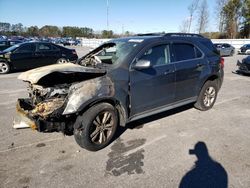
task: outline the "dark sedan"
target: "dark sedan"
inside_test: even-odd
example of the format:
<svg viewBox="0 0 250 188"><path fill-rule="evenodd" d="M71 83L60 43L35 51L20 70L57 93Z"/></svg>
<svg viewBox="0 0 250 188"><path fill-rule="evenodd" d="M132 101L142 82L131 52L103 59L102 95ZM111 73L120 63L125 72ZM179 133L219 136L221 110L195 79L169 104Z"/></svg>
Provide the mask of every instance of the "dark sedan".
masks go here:
<svg viewBox="0 0 250 188"><path fill-rule="evenodd" d="M239 73L246 74L250 75L250 56L247 57L242 60L242 62L239 61L237 62L238 70L235 72Z"/></svg>
<svg viewBox="0 0 250 188"><path fill-rule="evenodd" d="M246 44L244 45L238 50L238 54L244 54L249 55L250 53L250 44Z"/></svg>
<svg viewBox="0 0 250 188"><path fill-rule="evenodd" d="M4 50L14 45L22 43L22 41L18 40L0 40L0 51Z"/></svg>
<svg viewBox="0 0 250 188"><path fill-rule="evenodd" d="M4 51L0 52L0 74L4 74L9 72L13 70L17 70L32 69L34 68L52 64L59 63L73 62L74 63L78 58L76 51L73 49L68 49L61 46L50 43L42 42L26 42L28 43L24 43L18 44L4 50Z"/></svg>

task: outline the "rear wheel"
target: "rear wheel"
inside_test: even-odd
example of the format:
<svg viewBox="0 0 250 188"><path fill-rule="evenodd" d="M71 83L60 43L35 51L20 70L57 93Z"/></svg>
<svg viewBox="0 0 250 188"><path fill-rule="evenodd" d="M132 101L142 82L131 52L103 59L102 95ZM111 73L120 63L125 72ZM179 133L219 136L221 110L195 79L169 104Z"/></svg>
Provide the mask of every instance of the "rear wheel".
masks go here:
<svg viewBox="0 0 250 188"><path fill-rule="evenodd" d="M78 117L74 126L74 136L76 141L81 147L91 151L96 151L101 149L107 146L111 141L114 136L115 132L116 131L118 122L117 113L116 109L110 104L108 103L101 103L92 107L85 112L80 116Z"/></svg>
<svg viewBox="0 0 250 188"><path fill-rule="evenodd" d="M5 62L0 62L0 74L6 74L10 72L10 67L9 63Z"/></svg>
<svg viewBox="0 0 250 188"><path fill-rule="evenodd" d="M58 59L56 63L59 64L63 64L68 62L65 58L61 58L59 59Z"/></svg>
<svg viewBox="0 0 250 188"><path fill-rule="evenodd" d="M217 97L218 89L216 82L217 81L207 81L203 86L201 90L198 98L195 104L194 103L195 108L200 109L198 110L204 111L208 110L212 108L215 102Z"/></svg>

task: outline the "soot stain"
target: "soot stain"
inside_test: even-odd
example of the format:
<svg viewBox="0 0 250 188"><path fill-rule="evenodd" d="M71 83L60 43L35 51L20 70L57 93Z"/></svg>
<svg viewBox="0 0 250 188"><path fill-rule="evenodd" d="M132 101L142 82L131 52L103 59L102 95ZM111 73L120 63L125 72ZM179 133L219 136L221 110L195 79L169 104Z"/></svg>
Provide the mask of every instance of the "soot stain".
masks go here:
<svg viewBox="0 0 250 188"><path fill-rule="evenodd" d="M142 168L144 165L143 158L144 160L144 154L143 154L145 150L143 149L136 150L135 152L130 153L129 151L133 150L145 144L146 140L147 139L137 139L128 141L125 145L122 141L122 139L118 139L116 143L111 146L111 151L108 155L109 159L106 163L106 175L120 176L120 175L128 173L126 174L130 175L135 174L140 174L144 173L143 169Z"/></svg>

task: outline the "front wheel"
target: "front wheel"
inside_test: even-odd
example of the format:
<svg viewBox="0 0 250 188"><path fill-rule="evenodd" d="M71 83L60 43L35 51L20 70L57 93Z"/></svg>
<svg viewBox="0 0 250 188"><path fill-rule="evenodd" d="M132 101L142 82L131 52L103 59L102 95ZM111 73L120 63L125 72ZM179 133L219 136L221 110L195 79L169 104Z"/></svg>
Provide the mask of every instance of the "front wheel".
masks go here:
<svg viewBox="0 0 250 188"><path fill-rule="evenodd" d="M6 74L10 72L10 65L6 62L0 62L0 74Z"/></svg>
<svg viewBox="0 0 250 188"><path fill-rule="evenodd" d="M212 108L216 100L218 92L218 88L216 82L217 81L207 81L203 86L201 90L198 98L195 104L194 103L195 108L200 109L198 110L204 111L208 110Z"/></svg>
<svg viewBox="0 0 250 188"><path fill-rule="evenodd" d="M81 147L91 151L96 151L101 149L105 147L111 142L117 128L118 121L116 109L110 104L108 103L101 103L94 106L93 106L85 112L80 116L78 117L74 126L74 136L76 141Z"/></svg>

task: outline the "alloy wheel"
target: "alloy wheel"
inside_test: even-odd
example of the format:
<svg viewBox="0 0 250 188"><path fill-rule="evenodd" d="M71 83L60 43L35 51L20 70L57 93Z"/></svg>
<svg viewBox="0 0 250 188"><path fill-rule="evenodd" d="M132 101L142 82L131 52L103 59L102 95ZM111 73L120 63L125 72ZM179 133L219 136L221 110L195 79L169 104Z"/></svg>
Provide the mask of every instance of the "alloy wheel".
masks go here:
<svg viewBox="0 0 250 188"><path fill-rule="evenodd" d="M206 107L210 107L213 103L215 100L216 95L216 91L214 87L208 87L205 92L204 94L204 98L203 100L204 104Z"/></svg>
<svg viewBox="0 0 250 188"><path fill-rule="evenodd" d="M92 123L92 127L90 131L90 138L93 143L97 144L101 144L105 143L109 139L112 134L114 125L114 118L112 113L108 111L104 111L104 112L99 113L95 118Z"/></svg>
<svg viewBox="0 0 250 188"><path fill-rule="evenodd" d="M8 72L9 68L9 66L4 62L0 62L0 73L4 73Z"/></svg>

